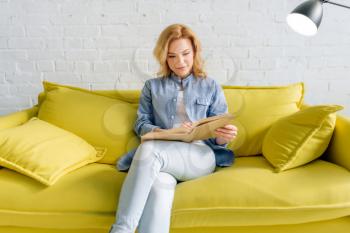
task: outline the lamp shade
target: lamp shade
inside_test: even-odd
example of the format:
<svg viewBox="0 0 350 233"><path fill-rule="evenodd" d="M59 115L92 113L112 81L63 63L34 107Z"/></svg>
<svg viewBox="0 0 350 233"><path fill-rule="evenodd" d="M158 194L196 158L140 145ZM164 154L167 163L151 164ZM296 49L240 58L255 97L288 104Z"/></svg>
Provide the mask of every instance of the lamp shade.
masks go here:
<svg viewBox="0 0 350 233"><path fill-rule="evenodd" d="M287 22L290 27L295 31L303 35L310 36L315 35L321 22L323 14L322 1L320 0L309 0L305 2L296 7L287 17Z"/></svg>

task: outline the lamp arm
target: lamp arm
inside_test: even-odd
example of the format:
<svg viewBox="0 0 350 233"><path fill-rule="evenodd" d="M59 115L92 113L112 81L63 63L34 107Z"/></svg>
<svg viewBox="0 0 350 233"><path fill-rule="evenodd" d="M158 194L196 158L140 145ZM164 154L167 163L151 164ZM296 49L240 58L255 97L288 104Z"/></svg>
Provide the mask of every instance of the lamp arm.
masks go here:
<svg viewBox="0 0 350 233"><path fill-rule="evenodd" d="M342 7L349 9L350 9L350 6L348 6L337 3L326 0L322 0L322 3L327 3Z"/></svg>

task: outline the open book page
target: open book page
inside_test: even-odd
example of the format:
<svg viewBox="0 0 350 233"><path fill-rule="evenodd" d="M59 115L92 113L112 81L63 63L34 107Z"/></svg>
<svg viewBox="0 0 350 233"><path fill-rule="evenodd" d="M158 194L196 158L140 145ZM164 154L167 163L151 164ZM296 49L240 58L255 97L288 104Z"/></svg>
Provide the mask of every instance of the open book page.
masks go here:
<svg viewBox="0 0 350 233"><path fill-rule="evenodd" d="M191 142L197 140L204 140L215 136L215 130L226 125L230 123L233 118L233 114L228 113L224 114L210 117L192 123L193 127L192 130L185 129L180 127L178 128L174 128L166 130L159 132L150 132L146 134L141 137L141 141L152 140L175 140L187 142Z"/></svg>

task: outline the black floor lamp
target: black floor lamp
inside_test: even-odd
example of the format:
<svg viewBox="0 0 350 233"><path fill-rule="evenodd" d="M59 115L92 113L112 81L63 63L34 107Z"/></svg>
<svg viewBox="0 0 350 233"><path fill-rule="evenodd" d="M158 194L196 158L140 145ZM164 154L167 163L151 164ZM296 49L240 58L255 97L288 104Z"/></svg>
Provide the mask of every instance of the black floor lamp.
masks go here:
<svg viewBox="0 0 350 233"><path fill-rule="evenodd" d="M327 3L346 8L350 9L349 6L344 5L330 1L322 0L309 0L297 6L287 17L287 22L290 27L295 31L303 35L312 36L316 34L322 19L323 11L322 4Z"/></svg>

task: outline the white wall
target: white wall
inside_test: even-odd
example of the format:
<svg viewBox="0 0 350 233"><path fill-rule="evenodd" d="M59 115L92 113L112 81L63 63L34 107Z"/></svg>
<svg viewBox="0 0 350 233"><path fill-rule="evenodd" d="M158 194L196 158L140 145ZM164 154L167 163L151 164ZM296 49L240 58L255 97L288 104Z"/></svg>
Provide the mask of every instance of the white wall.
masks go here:
<svg viewBox="0 0 350 233"><path fill-rule="evenodd" d="M285 22L286 14L303 1L301 0L179 0L0 0L0 114L4 114L32 106L37 103L37 94L42 91L41 82L45 80L95 89L140 89L144 81L156 72L157 66L152 56L152 51L155 41L161 30L169 24L178 22L187 24L199 35L202 41L209 74L223 84L238 85L282 85L302 81L306 83L306 102L311 104L336 103L347 107L342 113L350 116L350 10L328 4L324 5L324 17L318 34L314 37L302 37L291 31ZM337 2L350 5L350 1L338 0Z"/></svg>

